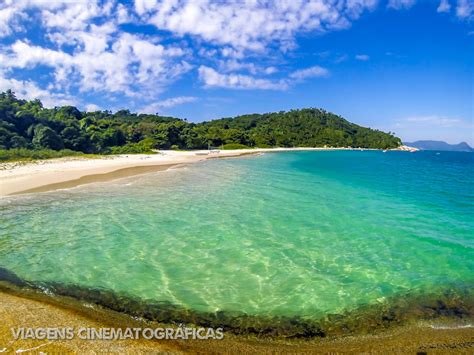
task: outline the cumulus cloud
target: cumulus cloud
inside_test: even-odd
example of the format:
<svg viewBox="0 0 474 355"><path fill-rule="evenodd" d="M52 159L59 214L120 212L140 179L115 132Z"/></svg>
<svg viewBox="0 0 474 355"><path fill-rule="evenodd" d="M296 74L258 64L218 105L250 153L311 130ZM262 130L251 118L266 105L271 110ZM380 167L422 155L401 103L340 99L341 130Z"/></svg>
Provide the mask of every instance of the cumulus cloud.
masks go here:
<svg viewBox="0 0 474 355"><path fill-rule="evenodd" d="M60 90L67 91L74 88L81 92L93 91L107 93L119 93L131 96L155 97L170 83L179 78L193 67L184 59L186 48L182 43L176 44L171 43L165 44L159 42L159 38L124 32L119 27L120 23L131 21L130 9L124 5L112 0L80 0L76 1L62 0L55 1L33 0L20 0L16 1L6 0L0 4L0 33L0 37L12 34L13 29L19 26L17 19L28 21L41 20L40 26L47 42L33 44L30 39L18 39L11 44L0 47L0 69L4 74L4 78L14 78L11 73L15 70L33 70L39 67L51 68L51 77L47 86Z"/></svg>
<svg viewBox="0 0 474 355"><path fill-rule="evenodd" d="M7 7L7 8L0 9L0 38L11 34L14 26L13 21L15 17L15 9L11 7Z"/></svg>
<svg viewBox="0 0 474 355"><path fill-rule="evenodd" d="M0 47L0 70L2 87L7 88L7 84L24 96L39 97L48 102L72 102L72 92L102 95L107 98L130 97L139 105L166 107L166 100L155 101L168 87L194 69L205 87L218 87L242 89L283 90L305 79L328 76L329 70L318 66L294 71L286 60L288 52L297 47L297 36L306 33L323 33L347 28L365 12L374 10L379 5L379 0L325 0L303 1L276 0L271 2L257 0L199 1L175 0L136 0L132 2L119 0L0 0L0 39L6 39ZM450 1L459 19L472 19L473 5L472 0L442 0L437 11L449 11ZM410 8L416 0L389 0L388 6L395 9ZM161 34L136 33L142 24L155 26ZM138 24L132 33L126 31L126 23ZM41 79L29 73L39 68L42 72ZM368 60L368 56L359 54L355 59ZM334 61L341 62L349 58L345 55ZM32 35L33 29L40 32Z"/></svg>
<svg viewBox="0 0 474 355"><path fill-rule="evenodd" d="M59 49L55 50L33 45L23 41L16 41L4 55L4 61L0 66L7 66L11 68L31 68L42 65L53 68L57 86L67 86L78 84L81 91L91 90L115 92L122 92L130 96L134 96L133 87L137 85L152 91L156 92L169 82L191 69L191 65L185 61L175 59L183 56L183 50L177 47L165 46L152 43L135 35L122 33L109 45L105 39L103 43L100 38L93 40L93 44L89 42L89 33L84 33L76 38L82 43L73 54L68 53ZM77 82L70 78L78 78Z"/></svg>
<svg viewBox="0 0 474 355"><path fill-rule="evenodd" d="M212 68L205 66L199 66L199 76L205 87L217 87L239 89L255 89L278 90L287 90L292 84L303 81L308 78L321 77L325 77L329 75L329 71L325 68L319 66L315 66L295 71L289 74L288 78L285 78L277 80L271 80L264 78L260 78L252 76L232 73L228 74L220 73Z"/></svg>
<svg viewBox="0 0 474 355"><path fill-rule="evenodd" d="M66 94L61 93L57 93L42 89L33 82L29 80L18 80L5 78L0 72L0 92L10 89L15 92L17 97L25 99L40 99L45 107L51 107L65 105L77 105L78 101Z"/></svg>
<svg viewBox="0 0 474 355"><path fill-rule="evenodd" d="M277 68L274 66L270 66L264 69L264 73L270 75L278 72L278 68Z"/></svg>
<svg viewBox="0 0 474 355"><path fill-rule="evenodd" d="M87 104L85 107L86 111L89 112L93 112L101 110L101 109L98 105L94 104Z"/></svg>
<svg viewBox="0 0 474 355"><path fill-rule="evenodd" d="M275 82L267 79L255 78L249 75L235 74L223 74L218 72L212 68L205 66L200 66L198 70L199 76L205 87L215 87L239 89L258 89L279 90L283 90L287 88L288 84L282 81Z"/></svg>
<svg viewBox="0 0 474 355"><path fill-rule="evenodd" d="M149 104L139 110L140 112L153 114L158 112L163 109L168 108L187 103L189 103L197 101L197 97L187 96L181 96L177 97L174 97L170 98L160 101Z"/></svg>
<svg viewBox="0 0 474 355"><path fill-rule="evenodd" d="M44 25L49 28L57 28L71 30L86 30L92 19L104 16L109 16L111 13L113 5L112 1L101 2L96 0L63 1L49 1L53 4L52 8L47 8L43 9L41 15ZM38 5L48 1L37 1L39 0L31 2ZM53 6L55 2L57 6Z"/></svg>
<svg viewBox="0 0 474 355"><path fill-rule="evenodd" d="M262 51L271 43L277 43L283 49L291 49L295 44L295 36L297 32L317 31L321 32L349 27L352 20L356 19L365 11L374 9L377 4L377 0L353 0L338 2L321 0L317 1L275 1L271 2L234 0L219 2L209 0L193 1L167 0L155 1L135 0L135 8L138 14L145 17L148 23L155 25L158 29L164 29L181 36L188 35L195 36L217 45L227 45L236 49L245 49L255 51Z"/></svg>

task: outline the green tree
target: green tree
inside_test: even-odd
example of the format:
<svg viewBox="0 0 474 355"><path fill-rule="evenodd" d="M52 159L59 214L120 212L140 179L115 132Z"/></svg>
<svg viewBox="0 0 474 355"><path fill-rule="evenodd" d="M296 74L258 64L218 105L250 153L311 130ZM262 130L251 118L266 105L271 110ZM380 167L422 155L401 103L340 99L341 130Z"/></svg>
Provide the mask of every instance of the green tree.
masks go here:
<svg viewBox="0 0 474 355"><path fill-rule="evenodd" d="M44 126L40 125L35 128L34 135L32 142L35 147L39 148L43 148L55 150L59 150L64 148L63 142L59 135L53 130L51 128Z"/></svg>

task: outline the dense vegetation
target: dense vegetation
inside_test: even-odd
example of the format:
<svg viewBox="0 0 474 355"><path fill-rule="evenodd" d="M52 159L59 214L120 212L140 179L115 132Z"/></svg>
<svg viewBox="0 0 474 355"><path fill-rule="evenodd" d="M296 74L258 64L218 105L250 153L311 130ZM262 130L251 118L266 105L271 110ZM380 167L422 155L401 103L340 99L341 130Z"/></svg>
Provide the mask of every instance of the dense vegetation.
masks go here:
<svg viewBox="0 0 474 355"><path fill-rule="evenodd" d="M206 149L208 145L227 148L234 147L291 147L295 146L308 147L328 146L339 147L346 146L370 148L390 148L399 146L402 142L393 135L353 124L338 116L320 109L305 109L263 114L253 114L198 123L191 123L177 118L146 114L136 114L126 110L121 110L115 113L108 111L82 112L71 106L56 107L51 109L44 108L39 100L30 101L18 99L13 92L9 91L0 94L0 149L9 151L0 153L0 157L14 155L15 150L25 155L25 150L37 150L61 151L65 149L76 152L106 154L111 154L150 152L155 149Z"/></svg>

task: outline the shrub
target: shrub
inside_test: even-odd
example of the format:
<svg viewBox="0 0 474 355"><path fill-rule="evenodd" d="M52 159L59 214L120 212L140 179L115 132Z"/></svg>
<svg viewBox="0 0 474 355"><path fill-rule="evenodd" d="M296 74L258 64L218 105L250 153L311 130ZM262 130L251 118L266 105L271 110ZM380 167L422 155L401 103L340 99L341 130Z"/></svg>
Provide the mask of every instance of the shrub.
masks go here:
<svg viewBox="0 0 474 355"><path fill-rule="evenodd" d="M40 149L42 150L33 150L22 148L15 148L7 150L0 150L0 161L7 161L30 160L45 159L58 158L68 156L76 156L85 155L81 152L73 151L68 149L60 150Z"/></svg>
<svg viewBox="0 0 474 355"><path fill-rule="evenodd" d="M153 153L154 144L155 144L154 140L150 138L147 138L137 143L129 143L123 146L115 146L110 149L107 153L116 154L149 154Z"/></svg>
<svg viewBox="0 0 474 355"><path fill-rule="evenodd" d="M245 149L250 149L250 147L242 144L234 143L230 143L222 146L222 149L225 150Z"/></svg>

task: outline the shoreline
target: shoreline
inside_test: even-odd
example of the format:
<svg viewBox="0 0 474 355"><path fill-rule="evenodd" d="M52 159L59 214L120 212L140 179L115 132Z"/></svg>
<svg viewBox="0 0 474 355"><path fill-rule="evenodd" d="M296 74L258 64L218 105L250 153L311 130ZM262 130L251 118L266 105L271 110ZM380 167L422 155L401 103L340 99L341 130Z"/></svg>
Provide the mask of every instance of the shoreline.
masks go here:
<svg viewBox="0 0 474 355"><path fill-rule="evenodd" d="M157 154L145 154L106 156L92 159L88 158L70 157L21 163L0 163L0 197L28 193L45 192L65 188L70 188L95 182L108 181L155 171L165 170L172 167L195 163L210 159L223 158L231 158L264 153L300 151L374 150L376 149L344 148L259 148L255 149L222 150L217 153L210 153L206 150L196 151L161 151ZM393 150L404 151L412 151L410 147L402 146Z"/></svg>
<svg viewBox="0 0 474 355"><path fill-rule="evenodd" d="M238 317L219 315L217 319L202 317L203 323L192 323L193 318L153 317L146 319L139 313L125 311L124 305L134 305L134 299L123 299L119 302L110 294L99 292L104 300L113 300L112 304L101 303L99 298L92 297L94 290L79 289L71 293L68 285L53 284L51 290L47 283L39 287L18 278L26 287L10 281L5 272L0 272L0 315L4 323L0 326L0 352L36 351L47 352L82 352L213 353L233 352L238 353L308 352L315 353L418 353L455 353L472 351L474 347L474 307L472 296L465 308L458 298L434 298L404 299L402 295L399 303L395 302L381 314L378 307L367 307L367 313L347 314L328 318L322 333L313 333L314 328L309 322L295 323L292 319L282 325L275 322L260 323L261 320L246 316ZM57 169L67 170L67 177L75 176L79 177L12 193L16 194L41 192L140 175L174 168L211 159L234 158L268 152L315 150L350 150L346 149L291 149L281 149L222 151L218 154L198 155L194 152L164 152L158 155L120 156L94 160L95 164L84 164L91 161L80 159L62 159L36 164L27 164L22 166L35 172L26 178L33 181L63 172ZM108 340L83 340L76 338L69 340L14 340L11 327L56 328L66 327L81 328L171 327L176 328L181 321L194 327L203 326L216 327L222 325L227 329L224 340L148 340L144 339ZM269 325L286 329L288 325L301 328L299 333L261 333L258 329L248 332L247 325L260 324L262 330ZM237 327L235 333L229 319L245 325L241 333ZM26 173L20 167L11 168L13 175ZM433 318L420 317L424 311L435 314ZM147 312L152 312L151 304L146 306ZM175 309L171 309L170 314L178 315ZM410 304L418 306L411 310ZM370 312L377 317L370 318ZM89 174L91 170L98 173Z"/></svg>
<svg viewBox="0 0 474 355"><path fill-rule="evenodd" d="M144 154L128 155L106 156L92 159L75 157L36 161L23 164L11 163L0 164L0 197L28 193L43 192L73 187L96 182L110 181L122 178L158 171L166 170L172 167L199 162L207 159L214 158L217 154L199 155L195 153L202 153L206 151L194 151L190 152L178 151L163 151L157 154ZM237 151L230 151L222 153L218 153L219 157L234 157L250 153Z"/></svg>
<svg viewBox="0 0 474 355"><path fill-rule="evenodd" d="M5 292L25 298L72 308L77 312L87 314L96 309L104 313L142 321L168 325L186 324L198 327L224 328L227 334L239 337L255 337L261 339L276 339L283 340L300 339L309 340L374 334L419 322L436 323L435 329L471 329L474 338L474 299L469 284L462 288L454 288L450 285L425 293L406 293L394 294L383 302L361 304L337 314L328 313L316 315L312 318L302 318L296 315L277 315L251 314L222 310L218 312L200 311L167 302L155 302L131 296L126 293L118 293L112 290L51 281L33 281L24 279L12 271L0 266L0 293Z"/></svg>
<svg viewBox="0 0 474 355"><path fill-rule="evenodd" d="M216 313L196 310L167 302L155 302L134 297L107 289L90 287L58 282L31 281L23 279L14 272L0 266L0 291L11 292L17 295L62 305L72 306L80 312L88 311L89 306L97 307L108 313L119 314L123 316L166 324L191 324L198 327L224 328L228 334L239 336L255 336L259 338L292 339L307 339L366 335L421 321L435 322L441 320L458 325L474 324L474 298L469 286L455 290L450 285L428 293L395 294L382 303L361 304L337 314L326 314L314 315L314 318L302 318L296 315L277 315L249 314L222 310Z"/></svg>
<svg viewBox="0 0 474 355"><path fill-rule="evenodd" d="M431 321L421 321L396 326L369 334L356 334L332 337L314 337L306 339L293 338L289 339L274 337L260 337L252 335L237 335L225 332L223 340L191 340L121 339L112 341L99 339L83 340L76 337L69 340L14 339L11 328L72 328L76 330L82 327L98 329L105 328L125 328L129 327L144 328L170 327L177 328L178 324L168 324L136 318L98 306L86 304L68 297L56 297L43 293L24 293L21 289L0 281L0 315L3 321L0 327L0 351L14 352L19 351L70 352L124 352L209 353L233 352L238 353L274 353L276 349L283 352L340 353L372 353L403 352L458 353L474 347L472 326L453 326L448 319L434 325Z"/></svg>

